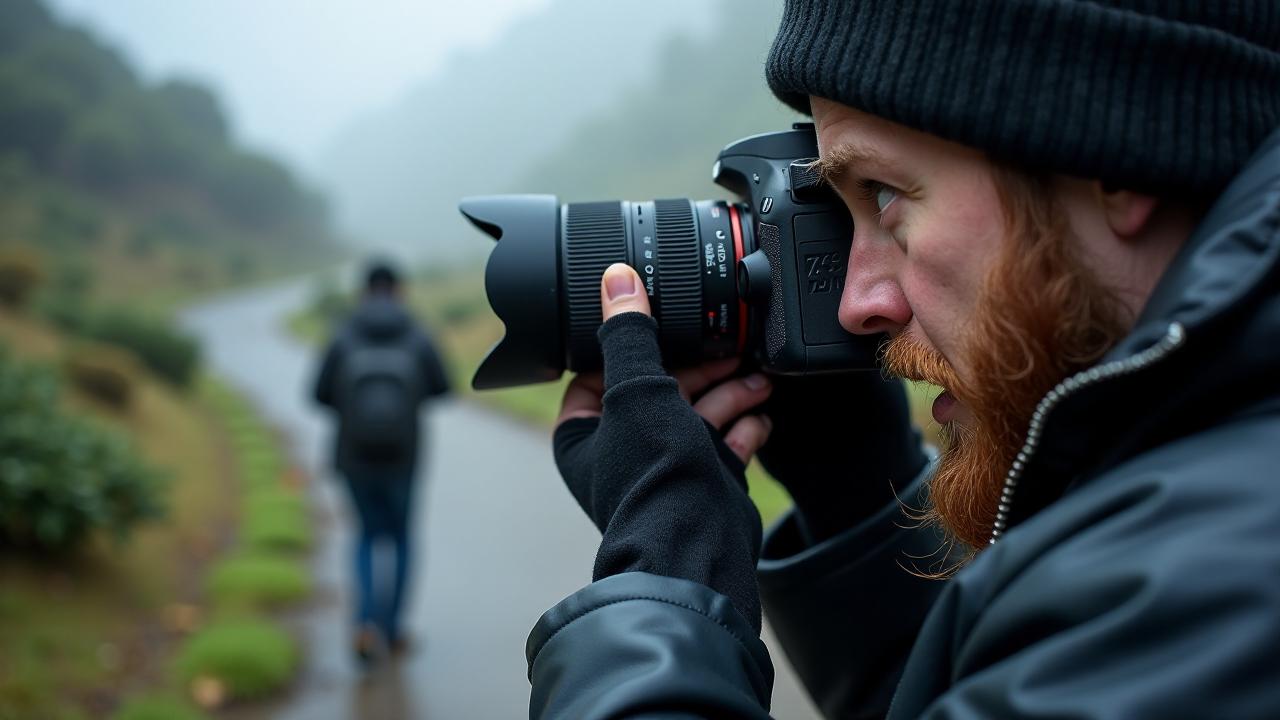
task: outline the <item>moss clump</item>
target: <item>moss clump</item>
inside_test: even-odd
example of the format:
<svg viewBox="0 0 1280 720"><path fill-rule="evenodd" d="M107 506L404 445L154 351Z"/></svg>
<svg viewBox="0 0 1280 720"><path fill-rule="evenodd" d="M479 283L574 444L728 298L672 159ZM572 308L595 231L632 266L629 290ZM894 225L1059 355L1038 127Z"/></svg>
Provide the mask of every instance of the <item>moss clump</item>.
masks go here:
<svg viewBox="0 0 1280 720"><path fill-rule="evenodd" d="M282 490L259 490L249 496L242 532L244 541L249 549L256 552L295 552L308 549L311 539L311 531L304 501L297 494Z"/></svg>
<svg viewBox="0 0 1280 720"><path fill-rule="evenodd" d="M264 555L244 555L223 560L217 564L210 574L209 589L221 605L237 608L276 606L299 600L309 592L309 582L305 571L299 562L291 559Z"/></svg>
<svg viewBox="0 0 1280 720"><path fill-rule="evenodd" d="M207 716L182 699L170 696L158 695L130 699L112 716L112 720L207 720Z"/></svg>
<svg viewBox="0 0 1280 720"><path fill-rule="evenodd" d="M298 651L293 640L287 633L268 622L249 620L227 620L210 625L190 639L178 658L177 666L183 682L189 685L197 679L221 683L229 699L260 697L280 688L289 681L298 662Z"/></svg>

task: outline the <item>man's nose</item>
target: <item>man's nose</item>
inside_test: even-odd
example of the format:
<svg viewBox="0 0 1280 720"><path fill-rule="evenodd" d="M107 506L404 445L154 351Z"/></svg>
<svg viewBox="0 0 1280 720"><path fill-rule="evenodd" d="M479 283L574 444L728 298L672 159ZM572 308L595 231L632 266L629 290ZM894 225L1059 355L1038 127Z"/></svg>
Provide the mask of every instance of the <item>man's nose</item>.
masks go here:
<svg viewBox="0 0 1280 720"><path fill-rule="evenodd" d="M893 272L894 264L889 244L860 242L857 237L852 244L844 289L839 310L839 321L846 330L855 334L893 333L905 327L912 317L912 311Z"/></svg>

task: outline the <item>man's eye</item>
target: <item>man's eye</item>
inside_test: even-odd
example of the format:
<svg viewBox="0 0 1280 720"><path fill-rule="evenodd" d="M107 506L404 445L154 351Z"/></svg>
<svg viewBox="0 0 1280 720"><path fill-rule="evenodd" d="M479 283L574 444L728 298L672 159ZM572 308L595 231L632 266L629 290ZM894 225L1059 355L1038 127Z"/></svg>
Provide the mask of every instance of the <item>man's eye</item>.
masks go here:
<svg viewBox="0 0 1280 720"><path fill-rule="evenodd" d="M884 184L880 184L877 190L875 200L878 210L882 213L886 210L889 205L897 199L898 195L897 191L893 188Z"/></svg>
<svg viewBox="0 0 1280 720"><path fill-rule="evenodd" d="M883 213L898 197L898 191L893 187L874 180L863 180L859 182L862 197L876 205L878 212Z"/></svg>

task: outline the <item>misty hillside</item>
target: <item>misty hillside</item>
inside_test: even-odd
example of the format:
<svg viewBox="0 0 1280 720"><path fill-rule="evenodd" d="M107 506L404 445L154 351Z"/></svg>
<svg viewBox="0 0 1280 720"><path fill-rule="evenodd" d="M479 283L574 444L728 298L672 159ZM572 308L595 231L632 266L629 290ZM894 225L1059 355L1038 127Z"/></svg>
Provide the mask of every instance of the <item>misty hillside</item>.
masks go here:
<svg viewBox="0 0 1280 720"><path fill-rule="evenodd" d="M102 280L132 291L167 283L184 292L249 280L267 264L278 268L309 256L333 255L324 200L299 183L289 169L271 158L242 148L233 136L218 98L202 84L176 79L153 84L143 81L119 52L86 31L59 19L37 0L0 0L0 188L0 245L8 251L16 247L40 258L45 274L58 276L63 266L74 263L79 277L98 271ZM149 283L133 282L146 271Z"/></svg>
<svg viewBox="0 0 1280 720"><path fill-rule="evenodd" d="M523 192L552 192L569 201L687 196L696 198L725 197L727 192L711 183L711 169L720 148L744 136L785 129L802 118L773 97L764 81L764 65L782 8L777 0L718 0L715 16L720 19L709 38L671 37L664 46L650 80L637 86L617 103L580 126L552 152L543 157L508 190Z"/></svg>
<svg viewBox="0 0 1280 720"><path fill-rule="evenodd" d="M714 0L556 0L548 8L513 25L489 48L456 56L406 100L347 129L319 164L318 175L329 191L345 229L374 246L409 250L428 247L449 257L471 251L457 239L466 229L455 208L460 196L509 189L536 161L558 147L589 118L608 113L638 88L647 86L675 35L704 38L711 34ZM775 10L760 22L774 23Z"/></svg>

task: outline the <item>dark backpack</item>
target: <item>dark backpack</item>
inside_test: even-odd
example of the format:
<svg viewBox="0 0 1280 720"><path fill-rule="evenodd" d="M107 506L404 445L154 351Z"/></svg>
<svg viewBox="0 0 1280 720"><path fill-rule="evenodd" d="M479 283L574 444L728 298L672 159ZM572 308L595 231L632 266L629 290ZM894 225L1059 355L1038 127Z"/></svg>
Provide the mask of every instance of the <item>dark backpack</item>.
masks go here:
<svg viewBox="0 0 1280 720"><path fill-rule="evenodd" d="M412 344L407 339L387 344L363 344L351 348L343 359L340 381L340 411L346 437L354 454L360 459L375 462L393 462L409 460L416 441L418 407L421 396L421 373L418 357Z"/></svg>

